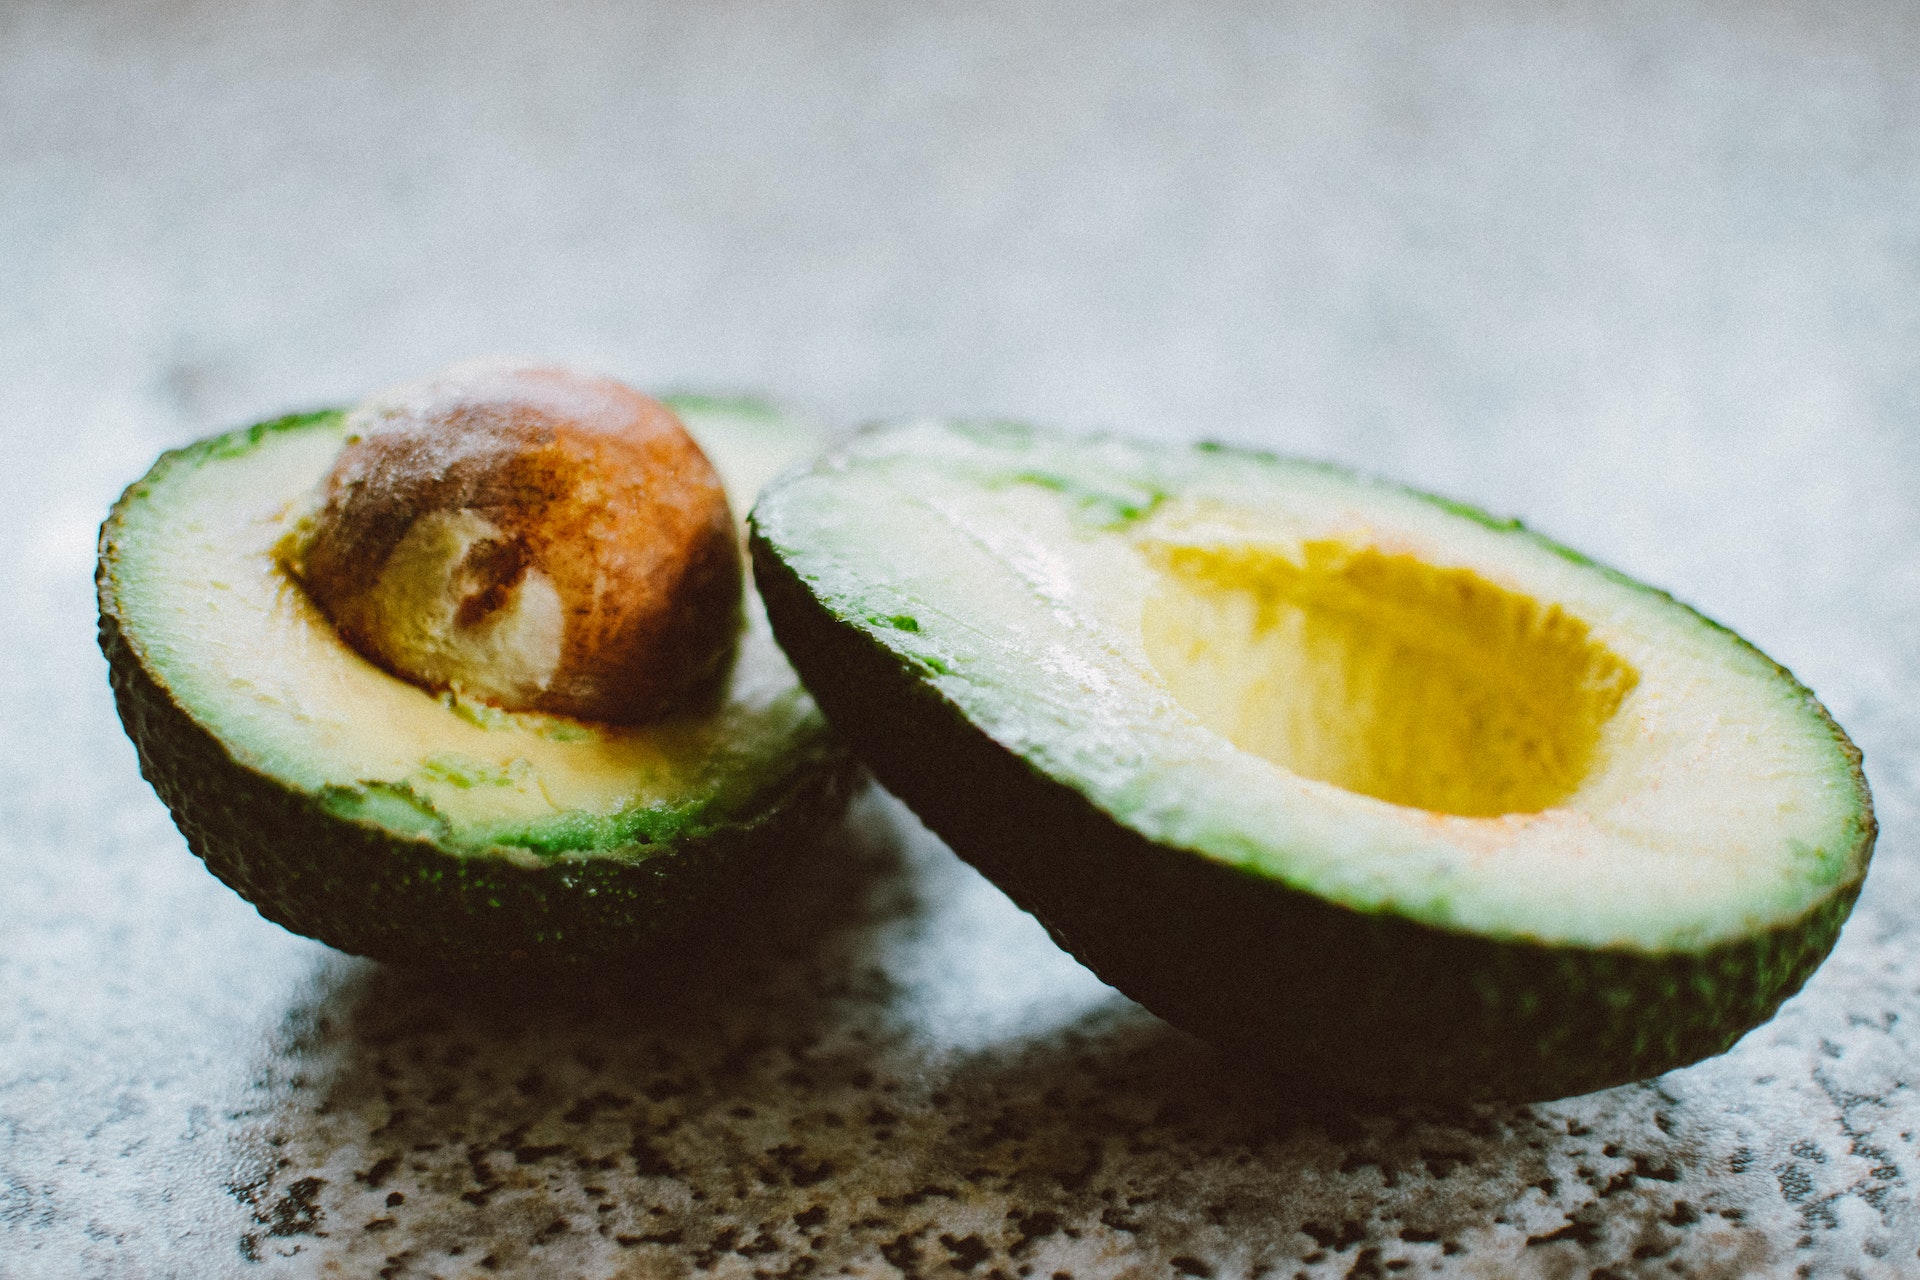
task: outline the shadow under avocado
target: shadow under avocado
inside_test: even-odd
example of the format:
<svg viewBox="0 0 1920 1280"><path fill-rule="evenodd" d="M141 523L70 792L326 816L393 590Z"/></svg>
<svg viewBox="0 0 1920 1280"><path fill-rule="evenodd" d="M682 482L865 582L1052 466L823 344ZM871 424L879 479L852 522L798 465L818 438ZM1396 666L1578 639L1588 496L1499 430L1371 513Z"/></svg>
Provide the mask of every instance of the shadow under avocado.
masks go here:
<svg viewBox="0 0 1920 1280"><path fill-rule="evenodd" d="M973 874L870 789L809 873L716 919L654 963L570 983L550 976L488 982L333 958L277 1032L247 1111L259 1119L234 1154L234 1192L256 1224L239 1243L243 1258L306 1252L370 1273L405 1251L427 1270L541 1273L603 1270L611 1258L668 1269L747 1261L772 1275L806 1257L819 1272L902 1258L929 1275L948 1262L1048 1274L1114 1246L1199 1260L1224 1275L1395 1241L1400 1252L1474 1238L1499 1205L1525 1205L1557 1176L1550 1155L1566 1121L1537 1109L1333 1104L1206 1046L1111 992L1001 1023L969 1045L935 1035L926 1024L929 967L963 995L1004 976L979 950L1003 945L1051 975L1038 926L977 884ZM1670 1152L1647 1150L1648 1169L1679 1168ZM1670 1195L1647 1200L1646 1214L1674 1213Z"/></svg>

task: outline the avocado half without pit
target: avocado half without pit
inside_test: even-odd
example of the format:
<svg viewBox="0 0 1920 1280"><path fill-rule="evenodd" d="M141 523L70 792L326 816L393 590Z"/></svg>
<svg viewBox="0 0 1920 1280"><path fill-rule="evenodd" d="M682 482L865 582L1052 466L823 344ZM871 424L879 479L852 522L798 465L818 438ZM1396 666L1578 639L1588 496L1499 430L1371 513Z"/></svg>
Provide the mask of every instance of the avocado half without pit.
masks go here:
<svg viewBox="0 0 1920 1280"><path fill-rule="evenodd" d="M1340 470L1230 449L1068 439L1016 427L917 424L863 436L764 492L751 517L753 568L777 637L824 710L888 787L1100 976L1166 1019L1310 1091L1451 1099L1560 1097L1641 1078L1723 1051L1800 987L1832 946L1865 875L1876 828L1857 750L1803 685L1747 643L1681 604L1506 520Z"/></svg>
<svg viewBox="0 0 1920 1280"><path fill-rule="evenodd" d="M754 402L696 399L655 401L614 382L531 365L480 362L375 397L352 410L297 415L207 439L165 455L123 495L102 528L98 574L100 633L121 715L147 775L204 863L273 921L348 951L393 961L468 968L599 965L645 954L728 901L792 870L847 798L854 765L777 648L749 587L727 490L743 508L764 481L820 446L812 428Z"/></svg>

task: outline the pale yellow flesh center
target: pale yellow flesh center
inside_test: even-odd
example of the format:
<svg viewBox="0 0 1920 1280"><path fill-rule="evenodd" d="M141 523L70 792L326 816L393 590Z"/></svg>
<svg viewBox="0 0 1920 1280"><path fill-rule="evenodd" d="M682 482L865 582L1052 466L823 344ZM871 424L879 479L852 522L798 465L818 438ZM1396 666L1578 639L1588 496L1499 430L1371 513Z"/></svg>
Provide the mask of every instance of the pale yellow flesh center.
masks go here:
<svg viewBox="0 0 1920 1280"><path fill-rule="evenodd" d="M1147 655L1175 698L1195 717L1238 747L1298 775L1402 806L1467 817L1539 812L1562 803L1577 790L1594 765L1603 729L1640 677L1632 667L1592 637L1586 624L1561 609L1505 589L1467 569L1435 567L1413 556L1326 540L1307 542L1290 554L1268 548L1159 546L1148 550L1160 580L1142 610L1142 632Z"/></svg>

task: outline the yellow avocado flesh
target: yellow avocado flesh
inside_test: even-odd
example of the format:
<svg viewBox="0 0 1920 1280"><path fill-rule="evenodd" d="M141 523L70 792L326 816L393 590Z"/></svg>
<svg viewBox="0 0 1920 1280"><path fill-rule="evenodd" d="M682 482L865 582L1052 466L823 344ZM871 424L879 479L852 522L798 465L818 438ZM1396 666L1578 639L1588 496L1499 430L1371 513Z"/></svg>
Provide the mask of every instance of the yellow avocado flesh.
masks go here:
<svg viewBox="0 0 1920 1280"><path fill-rule="evenodd" d="M1300 563L1262 549L1165 547L1154 558L1163 580L1142 611L1143 642L1154 667L1178 702L1238 747L1295 774L1399 805L1459 816L1484 817L1544 811L1572 796L1592 766L1602 730L1639 675L1591 635L1580 619L1494 584L1470 569L1439 569L1414 558L1328 540L1304 544Z"/></svg>
<svg viewBox="0 0 1920 1280"><path fill-rule="evenodd" d="M148 669L243 765L321 799L338 812L466 850L550 856L644 845L661 830L742 820L788 788L824 748L828 731L775 644L751 592L735 667L716 705L641 726L616 727L550 716L503 712L482 702L429 692L378 669L349 647L282 565L275 551L342 446L342 421L331 415L307 425L258 433L246 446L183 451L153 472L119 514L112 574L122 617L138 620L128 637ZM696 403L682 413L743 510L761 483L816 443L810 431L748 409Z"/></svg>
<svg viewBox="0 0 1920 1280"><path fill-rule="evenodd" d="M1185 454L929 424L854 443L838 463L782 485L769 523L802 548L788 562L838 615L868 618L872 635L911 664L975 727L1140 834L1354 907L1491 936L1647 951L1697 947L1797 918L1862 872L1870 813L1853 751L1802 686L1749 645L1668 598L1518 529L1394 487L1307 465Z"/></svg>

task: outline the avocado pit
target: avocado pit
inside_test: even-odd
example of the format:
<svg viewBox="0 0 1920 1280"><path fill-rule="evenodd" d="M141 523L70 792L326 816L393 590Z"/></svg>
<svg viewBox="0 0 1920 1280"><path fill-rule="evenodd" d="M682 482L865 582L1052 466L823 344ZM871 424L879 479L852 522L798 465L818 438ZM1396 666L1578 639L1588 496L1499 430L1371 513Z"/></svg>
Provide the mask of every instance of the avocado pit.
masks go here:
<svg viewBox="0 0 1920 1280"><path fill-rule="evenodd" d="M452 689L510 710L536 711L610 723L635 723L673 711L712 688L727 669L741 621L741 565L735 524L719 476L670 408L618 382L548 367L492 362L460 366L373 397L351 412L346 445L319 492L317 506L282 550L287 565L351 647L389 672L434 691Z"/></svg>

